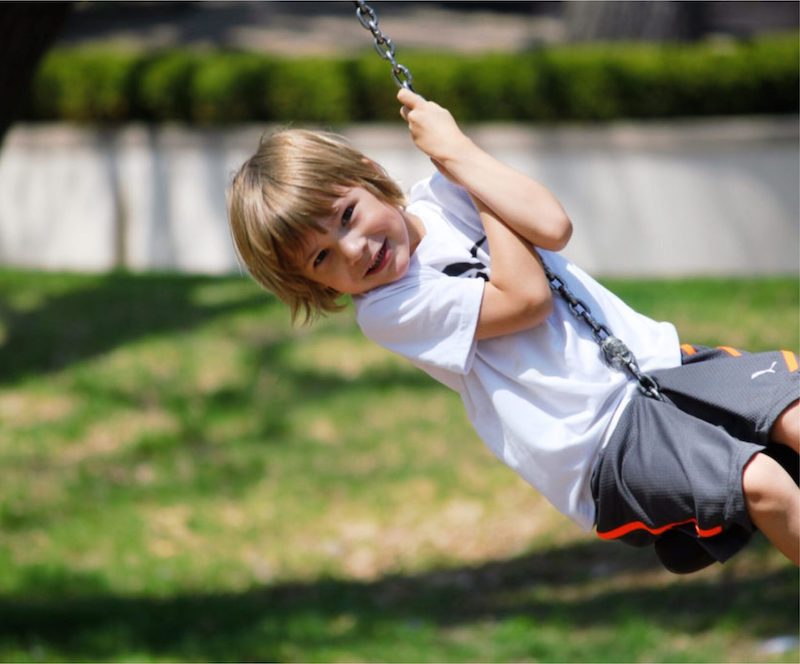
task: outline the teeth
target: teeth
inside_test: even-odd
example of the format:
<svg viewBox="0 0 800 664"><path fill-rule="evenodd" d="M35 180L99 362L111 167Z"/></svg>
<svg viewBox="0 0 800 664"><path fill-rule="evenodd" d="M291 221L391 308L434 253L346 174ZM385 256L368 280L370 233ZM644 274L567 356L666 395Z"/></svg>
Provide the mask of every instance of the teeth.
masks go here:
<svg viewBox="0 0 800 664"><path fill-rule="evenodd" d="M383 259L386 249L385 243L381 248L376 257L375 260L368 270L368 273L374 271L379 265Z"/></svg>

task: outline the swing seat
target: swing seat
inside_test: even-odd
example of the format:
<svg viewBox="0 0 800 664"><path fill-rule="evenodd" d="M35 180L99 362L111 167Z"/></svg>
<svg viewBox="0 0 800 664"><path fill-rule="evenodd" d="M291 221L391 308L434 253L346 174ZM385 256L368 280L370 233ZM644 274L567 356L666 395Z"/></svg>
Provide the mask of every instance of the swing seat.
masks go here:
<svg viewBox="0 0 800 664"><path fill-rule="evenodd" d="M717 561L695 540L689 535L679 531L664 533L654 545L657 556L664 567L669 571L676 574L689 574L701 570Z"/></svg>
<svg viewBox="0 0 800 664"><path fill-rule="evenodd" d="M688 574L701 570L716 562L723 562L740 550L749 542L752 534L737 526L733 528L710 538L700 539L695 535L677 528L666 532L654 543L654 548L659 559L663 566L669 571L676 574ZM719 547L725 557L721 560L710 552Z"/></svg>

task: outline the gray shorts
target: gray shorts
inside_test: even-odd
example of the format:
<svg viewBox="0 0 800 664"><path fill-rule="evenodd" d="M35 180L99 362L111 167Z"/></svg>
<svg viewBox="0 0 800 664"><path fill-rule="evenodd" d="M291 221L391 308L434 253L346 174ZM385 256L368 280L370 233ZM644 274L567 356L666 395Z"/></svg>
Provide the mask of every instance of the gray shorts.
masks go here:
<svg viewBox="0 0 800 664"><path fill-rule="evenodd" d="M637 547L656 543L656 550L665 566L673 571L693 571L714 561L726 561L746 544L754 529L746 508L741 480L745 466L756 453L776 447L784 467L797 465L797 455L781 445L769 445L768 434L777 417L800 396L800 379L797 356L787 351L749 354L726 347L711 349L684 345L681 367L653 372L667 400L662 402L637 394L625 409L597 465L591 481L597 510L596 525L598 537L619 540ZM669 559L689 554L682 544L688 543L696 555L690 562ZM792 458L781 456L788 450Z"/></svg>

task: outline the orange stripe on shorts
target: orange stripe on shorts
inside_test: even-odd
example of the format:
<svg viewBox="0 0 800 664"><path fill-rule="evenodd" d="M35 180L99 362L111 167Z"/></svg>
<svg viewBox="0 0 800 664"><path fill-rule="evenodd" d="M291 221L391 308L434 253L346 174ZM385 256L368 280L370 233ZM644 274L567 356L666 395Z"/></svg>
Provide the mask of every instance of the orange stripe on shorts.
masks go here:
<svg viewBox="0 0 800 664"><path fill-rule="evenodd" d="M700 528L695 517L681 521L672 523L659 527L651 527L640 521L636 521L625 524L610 531L601 532L597 531L596 533L599 538L608 540L620 538L636 530L644 530L654 535L660 535L667 531L680 526L692 523L699 537L711 537L718 534L723 530L721 526L717 526L707 529Z"/></svg>
<svg viewBox="0 0 800 664"><path fill-rule="evenodd" d="M796 371L798 368L798 361L797 357L794 353L790 351L785 350L781 351L785 362L789 371L792 372Z"/></svg>
<svg viewBox="0 0 800 664"><path fill-rule="evenodd" d="M681 344L680 348L683 353L687 355L692 355L696 354L696 350L693 345L687 344Z"/></svg>
<svg viewBox="0 0 800 664"><path fill-rule="evenodd" d="M717 348L726 352L732 356L737 357L741 356L741 352L736 349L732 347L726 346L718 346Z"/></svg>

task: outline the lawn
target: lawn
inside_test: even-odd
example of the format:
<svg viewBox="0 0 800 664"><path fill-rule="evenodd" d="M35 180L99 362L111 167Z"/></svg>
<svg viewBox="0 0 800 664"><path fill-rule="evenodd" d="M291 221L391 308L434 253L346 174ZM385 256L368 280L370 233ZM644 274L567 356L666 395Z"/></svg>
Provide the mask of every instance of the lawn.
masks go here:
<svg viewBox="0 0 800 664"><path fill-rule="evenodd" d="M602 542L572 525L486 451L466 421L457 396L359 337L350 311L309 328L291 329L285 310L245 279L154 275L75 275L6 271L0 273L0 529L0 659L4 661L542 661L798 662L798 648L774 655L772 638L798 634L798 572L760 538L732 562L685 578L662 572L653 553ZM624 299L653 317L675 321L684 341L762 349L777 347L798 350L798 282L789 278L764 280L615 281L610 284Z"/></svg>

